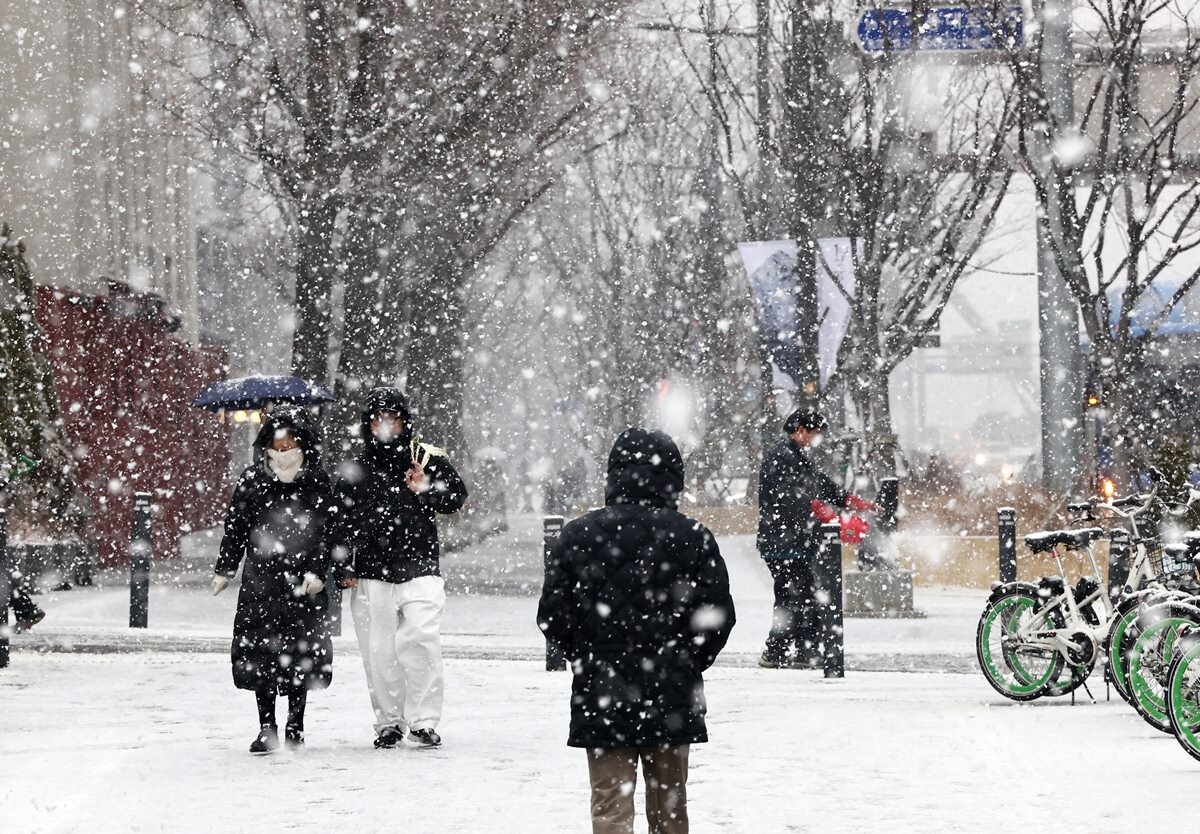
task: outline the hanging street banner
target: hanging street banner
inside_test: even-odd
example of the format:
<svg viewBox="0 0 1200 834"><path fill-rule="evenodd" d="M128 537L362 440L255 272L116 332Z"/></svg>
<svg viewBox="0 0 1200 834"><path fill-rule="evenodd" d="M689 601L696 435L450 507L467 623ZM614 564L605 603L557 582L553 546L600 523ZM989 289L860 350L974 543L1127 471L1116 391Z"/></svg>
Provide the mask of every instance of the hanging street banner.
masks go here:
<svg viewBox="0 0 1200 834"><path fill-rule="evenodd" d="M823 388L837 367L838 352L848 329L852 311L851 301L854 297L856 284L852 249L853 241L848 237L818 239L819 253L817 260L817 294L819 330L818 343L820 381ZM861 256L862 246L859 240L857 253Z"/></svg>
<svg viewBox="0 0 1200 834"><path fill-rule="evenodd" d="M774 385L793 391L799 389L803 360L799 343L797 305L815 301L799 297L796 269L798 247L795 240L742 242L738 245L758 313L760 330L772 364ZM846 296L854 297L854 273L850 238L826 238L819 240L820 254L817 258L818 357L820 381L823 387L836 368L837 353L848 326L851 308Z"/></svg>
<svg viewBox="0 0 1200 834"><path fill-rule="evenodd" d="M758 313L760 332L772 365L773 383L778 387L794 391L799 388L803 360L798 342L797 305L798 288L796 275L797 245L796 240L748 241L738 244Z"/></svg>
<svg viewBox="0 0 1200 834"><path fill-rule="evenodd" d="M910 8L877 8L864 11L858 23L857 34L860 46L866 53L882 53L886 51L980 51L1023 46L1023 17L1021 5L1013 5L1002 11L1003 19L996 20L992 10L965 6L933 7L915 25ZM1005 32L1004 42L997 42L995 35Z"/></svg>

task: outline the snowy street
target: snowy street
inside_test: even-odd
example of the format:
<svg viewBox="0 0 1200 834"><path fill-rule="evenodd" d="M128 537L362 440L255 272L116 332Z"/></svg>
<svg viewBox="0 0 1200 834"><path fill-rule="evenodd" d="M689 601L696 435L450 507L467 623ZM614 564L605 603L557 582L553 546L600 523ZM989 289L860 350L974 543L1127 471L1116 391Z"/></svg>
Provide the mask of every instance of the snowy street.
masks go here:
<svg viewBox="0 0 1200 834"><path fill-rule="evenodd" d="M356 656L338 658L333 687L310 698L307 751L256 759L244 751L255 728L252 696L231 687L227 658L214 654L36 655L25 652L0 680L0 758L5 774L0 795L7 830L33 832L341 830L425 832L580 832L588 829L586 767L583 752L565 747L568 678L523 661L454 660L447 662L447 697L441 750L374 751L363 673ZM1052 821L1069 819L1072 830L1149 830L1179 818L1177 798L1195 789L1195 766L1168 736L1155 733L1123 703L1006 703L977 675L861 673L831 684L810 673L721 667L708 674L710 744L694 747L689 801L693 832L922 831L1040 830ZM1148 801L1147 785L1162 802Z"/></svg>
<svg viewBox="0 0 1200 834"><path fill-rule="evenodd" d="M136 633L124 628L129 592L121 584L42 595L47 621L16 640L12 667L0 674L0 758L6 773L0 797L6 821L24 831L242 831L267 815L294 830L360 830L570 832L588 829L586 767L583 752L566 748L569 675L543 672L534 596L451 594L446 613L447 693L442 750L374 751L363 670L347 616L343 638L336 642L334 684L310 699L307 752L257 759L245 752L255 728L253 698L231 686L227 652L235 594L212 598L205 586L158 584L151 598L151 629ZM1142 805L1108 786L1156 784L1158 796L1171 797L1194 783L1195 767L1169 737L1155 733L1121 701L1105 702L1102 680L1091 681L1099 704L1058 699L1018 706L994 694L977 671L971 645L982 598L979 591L917 588L917 605L930 615L922 620L847 620L848 679L825 683L817 673L754 668L770 616L770 581L747 536L722 537L739 619L728 649L707 677L711 742L694 749L690 809L695 832L992 830L1000 818L1031 827L1069 808L1072 823L1113 831L1170 819L1172 804ZM537 552L524 517L509 534L445 559L448 572L469 572L487 563L534 578ZM1081 802L1080 785L1093 789Z"/></svg>
<svg viewBox="0 0 1200 834"><path fill-rule="evenodd" d="M1200 1L858 2L796 0L0 0L0 450L0 834L143 832L425 834L1135 833L1187 827L1200 768Z"/></svg>

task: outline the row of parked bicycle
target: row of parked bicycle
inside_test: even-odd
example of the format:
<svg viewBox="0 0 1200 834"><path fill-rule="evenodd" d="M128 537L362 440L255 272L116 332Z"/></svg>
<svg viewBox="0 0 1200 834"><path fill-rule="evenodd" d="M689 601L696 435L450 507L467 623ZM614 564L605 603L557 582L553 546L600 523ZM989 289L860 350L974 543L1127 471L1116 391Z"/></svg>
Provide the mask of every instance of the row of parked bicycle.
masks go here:
<svg viewBox="0 0 1200 834"><path fill-rule="evenodd" d="M1038 532L1024 537L1029 552L1053 555L1060 575L1041 578L1038 582L1011 582L995 585L978 624L976 642L979 665L990 684L1003 695L1017 701L1069 694L1084 684L1099 664L1115 689L1153 728L1172 733L1187 752L1200 761L1200 531L1188 532L1180 543L1162 544L1160 531L1172 518L1183 518L1200 496L1194 489L1169 501L1160 496L1164 478L1154 471L1150 492L1107 501L1098 500L1068 505L1069 529ZM1068 554L1085 553L1094 573L1068 583L1062 559ZM1109 583L1104 585L1093 549L1098 541L1110 541Z"/></svg>

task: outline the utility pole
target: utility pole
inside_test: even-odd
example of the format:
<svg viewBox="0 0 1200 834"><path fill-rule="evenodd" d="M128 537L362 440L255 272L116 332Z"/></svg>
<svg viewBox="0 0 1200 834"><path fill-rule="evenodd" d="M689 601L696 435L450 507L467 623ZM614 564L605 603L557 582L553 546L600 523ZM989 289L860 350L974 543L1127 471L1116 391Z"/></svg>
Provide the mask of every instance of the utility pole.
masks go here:
<svg viewBox="0 0 1200 834"><path fill-rule="evenodd" d="M1072 0L1042 0L1034 9L1041 21L1039 63L1049 119L1044 133L1040 133L1046 146L1038 150L1043 181L1046 185L1046 210L1037 222L1038 299L1043 485L1056 493L1068 494L1077 488L1081 474L1080 457L1083 446L1082 391L1078 313L1059 263L1073 257L1071 252L1056 259L1053 241L1064 242L1062 199L1073 199L1073 188L1058 188L1058 175L1052 155L1053 146L1074 123L1074 53L1071 30Z"/></svg>

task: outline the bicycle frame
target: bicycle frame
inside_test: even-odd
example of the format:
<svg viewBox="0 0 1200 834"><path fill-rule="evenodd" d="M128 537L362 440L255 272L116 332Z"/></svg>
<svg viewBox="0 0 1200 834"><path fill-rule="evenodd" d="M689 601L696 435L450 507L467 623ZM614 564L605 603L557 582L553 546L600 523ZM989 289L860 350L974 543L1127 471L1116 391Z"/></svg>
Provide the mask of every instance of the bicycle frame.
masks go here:
<svg viewBox="0 0 1200 834"><path fill-rule="evenodd" d="M1070 665L1079 665L1080 661L1072 657L1072 652L1089 662L1096 657L1106 638L1116 612L1115 604L1100 581L1101 573L1091 543L1085 549L1092 568L1097 589L1080 600L1076 598L1075 588L1067 582L1062 558L1066 548L1062 545L1055 546L1053 553L1063 585L1063 592L1046 600L1036 611L1040 622L1055 610L1061 611L1064 625L1056 628L1021 629L1012 640L1014 646L1027 649L1045 649L1059 652ZM1138 528L1137 518L1157 501L1158 484L1155 484L1143 502L1126 512L1112 502L1092 505L1091 510L1103 510L1128 522L1136 555L1126 580L1127 594L1137 595L1153 589L1158 576L1151 561L1150 539L1143 536ZM1098 623L1089 622L1084 612L1090 608L1097 615ZM1091 649L1077 641L1081 635L1089 639ZM1194 493L1188 503L1195 499Z"/></svg>

